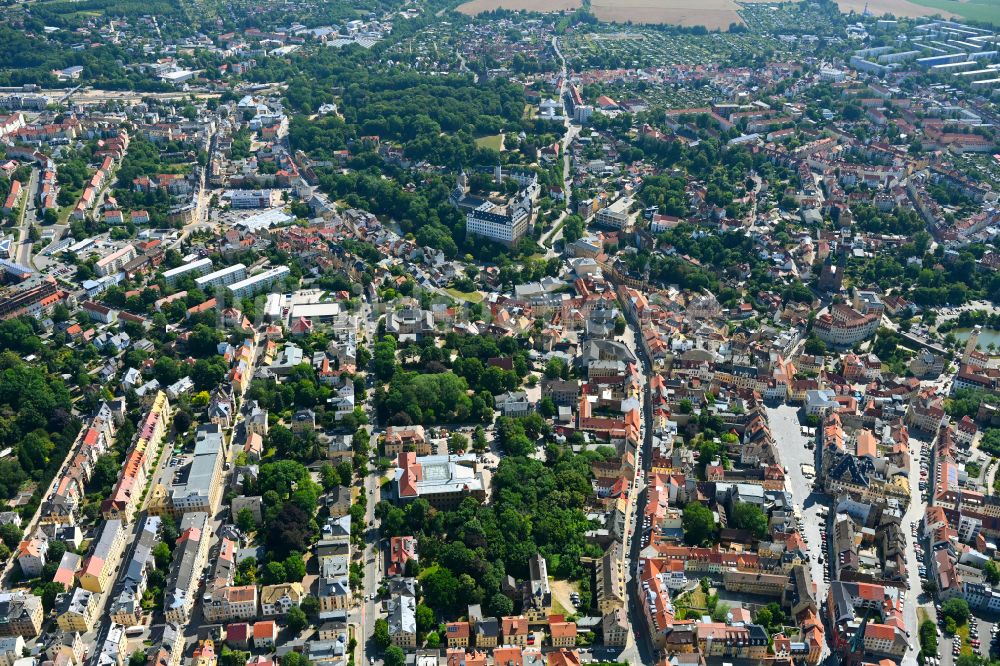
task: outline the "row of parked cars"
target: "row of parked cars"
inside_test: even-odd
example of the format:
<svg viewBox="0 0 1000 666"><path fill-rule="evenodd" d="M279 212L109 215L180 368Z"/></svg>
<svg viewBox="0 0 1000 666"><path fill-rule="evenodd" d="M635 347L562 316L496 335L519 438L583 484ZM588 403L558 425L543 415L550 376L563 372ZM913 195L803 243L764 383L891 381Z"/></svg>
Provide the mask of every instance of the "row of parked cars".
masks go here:
<svg viewBox="0 0 1000 666"><path fill-rule="evenodd" d="M929 501L929 474L930 442L922 442L919 459L920 463L920 471L919 488L924 502Z"/></svg>
<svg viewBox="0 0 1000 666"><path fill-rule="evenodd" d="M823 566L823 582L829 584L830 580L830 566L826 563L825 563L823 554L829 552L828 543L828 539L825 516L827 511L823 508L821 516L823 519L819 526L821 541L821 553L818 559L818 563Z"/></svg>
<svg viewBox="0 0 1000 666"><path fill-rule="evenodd" d="M927 568L925 563L923 547L919 539L919 526L918 521L911 521L910 525L911 533L911 537L914 542L914 550L917 558L918 572L921 578L925 580L927 573Z"/></svg>

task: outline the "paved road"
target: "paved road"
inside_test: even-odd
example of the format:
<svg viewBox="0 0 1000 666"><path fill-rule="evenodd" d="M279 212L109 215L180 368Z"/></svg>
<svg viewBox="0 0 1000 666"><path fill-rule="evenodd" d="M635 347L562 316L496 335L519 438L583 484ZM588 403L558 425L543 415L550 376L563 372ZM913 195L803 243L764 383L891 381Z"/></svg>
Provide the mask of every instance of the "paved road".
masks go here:
<svg viewBox="0 0 1000 666"><path fill-rule="evenodd" d="M149 491L157 484L161 484L169 490L173 482L177 468L169 465L175 445L176 435L172 430L164 437L163 450L157 466L149 476ZM241 432L242 423L247 415L247 404L244 402L237 414L236 422L231 431L225 432L224 436L228 446L225 465L230 469L224 469L220 483L227 487L232 470L231 465L242 442L241 438L232 439L235 432ZM204 590L204 581L200 581L190 619L182 629L188 649L195 644L200 629L208 623L204 620L203 607L200 598ZM219 529L229 518L228 505L221 501L215 510L210 522L209 547L214 548ZM134 547L138 526L142 521L152 493L147 492L143 505L132 524L128 525L130 535L128 540L131 544L121 562L128 562ZM102 606L101 621L95 629L96 644L100 646L110 627L110 618L104 616ZM264 339L262 335L259 343L254 349L254 354L250 364L251 374L262 356ZM153 614L153 620L162 621L162 606L158 605ZM121 578L125 573L125 569L120 568L113 589L117 589ZM202 569L195 573L199 579L212 563L208 561ZM137 649L144 649L141 639L133 642ZM110 595L103 595L102 603L107 605ZM190 458L185 458L185 462L190 462ZM242 401L242 394L237 398Z"/></svg>
<svg viewBox="0 0 1000 666"><path fill-rule="evenodd" d="M362 554L364 570L364 596L360 605L350 612L350 621L355 628L359 654L356 663L363 665L367 663L380 663L380 651L372 639L375 621L381 614L381 599L371 600L370 595L378 590L379 585L384 577L384 568L386 552L381 546L380 531L380 522L375 516L374 509L380 498L380 474L372 473L364 478L361 490L368 497L364 527L364 550ZM379 314L372 309L366 299L362 304L360 313L363 335L370 345L374 340ZM370 429L372 451L376 450L378 436L381 432L374 420L374 411L372 411L373 424ZM369 390L369 405L372 396Z"/></svg>
<svg viewBox="0 0 1000 666"><path fill-rule="evenodd" d="M919 639L916 629L918 625L918 608L923 607L930 616L934 616L933 599L922 592L922 579L919 573L919 561L915 548L917 541L910 533L911 525L915 523L919 527L922 521L926 506L923 502L918 482L923 443L931 443L929 437L911 429L910 438L911 495L907 510L903 518L903 529L906 536L906 562L909 588L904 604L904 618L907 627L912 627L910 642L911 649L906 656L907 660L912 659L914 664L919 647Z"/></svg>
<svg viewBox="0 0 1000 666"><path fill-rule="evenodd" d="M28 183L26 187L25 196L26 197L19 226L19 242L16 252L16 262L22 265L30 267L32 243L30 239L30 230L36 219L35 200L39 179L39 168L32 166Z"/></svg>
<svg viewBox="0 0 1000 666"><path fill-rule="evenodd" d="M994 495L994 486L997 470L1000 465L999 465L991 459L988 459L987 467L984 484L986 490L986 494Z"/></svg>
<svg viewBox="0 0 1000 666"><path fill-rule="evenodd" d="M571 124L569 116L566 115L565 100L568 72L565 59L559 50L558 37L554 36L552 40L552 47L561 64L559 99L563 102L565 118L564 122L565 132L561 142L561 146L563 166L563 189L565 200L568 206L570 201L571 189L570 161L568 149L572 141L582 128ZM553 229L543 241L543 245L547 248L546 254L547 258L558 256L551 247L562 237L562 223L568 213L567 207L553 223Z"/></svg>
<svg viewBox="0 0 1000 666"><path fill-rule="evenodd" d="M362 554L364 570L364 595L359 609L353 612L355 626L360 628L360 634L357 638L360 651L360 664L368 662L380 652L372 639L375 621L381 616L381 599L371 599L371 594L377 592L380 583L384 576L384 564L386 551L382 549L379 535L380 523L375 517L374 508L380 498L379 483L379 474L370 474L365 477L361 490L367 495L367 507L364 527L364 549Z"/></svg>
<svg viewBox="0 0 1000 666"><path fill-rule="evenodd" d="M554 245L562 238L563 234L562 224L566 216L571 212L568 208L572 190L572 178L570 168L570 158L568 149L573 140L581 132L581 127L577 125L570 125L567 119L567 129L562 141L563 167L563 188L567 206L553 223L553 230L541 241L546 248L546 258L559 256L553 249Z"/></svg>
<svg viewBox="0 0 1000 666"><path fill-rule="evenodd" d="M653 649L646 628L646 623L641 601L642 597L638 578L635 574L642 546L642 538L629 538L633 532L630 526L624 548L626 555L625 572L626 580L625 584L629 625L629 631L625 648L615 661L633 664L649 664L655 661ZM625 344L640 361L641 384L644 388L643 399L643 424L641 449L642 457L641 464L637 465L637 478L643 483L651 467L652 431L651 395L647 378L650 374L651 368L646 356L636 344L636 323L629 318L628 325L624 339ZM632 493L630 504L634 516L644 516L647 494L643 488Z"/></svg>
<svg viewBox="0 0 1000 666"><path fill-rule="evenodd" d="M203 230L211 231L213 227L210 221L210 201L211 191L207 184L207 178L208 166L199 169L199 178L198 191L195 196L196 206L194 220L183 228L177 239L169 246L173 249L177 249L192 233ZM216 144L215 140L216 136L214 130L209 139L209 147L207 164L210 165Z"/></svg>

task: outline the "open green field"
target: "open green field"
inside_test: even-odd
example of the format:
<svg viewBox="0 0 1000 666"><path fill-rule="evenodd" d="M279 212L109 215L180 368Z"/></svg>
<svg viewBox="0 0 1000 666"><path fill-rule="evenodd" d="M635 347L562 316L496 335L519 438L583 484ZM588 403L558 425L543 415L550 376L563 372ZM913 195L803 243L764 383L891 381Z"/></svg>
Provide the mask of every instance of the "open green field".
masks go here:
<svg viewBox="0 0 1000 666"><path fill-rule="evenodd" d="M469 302L476 303L482 302L484 298L480 292L463 292L449 287L444 290L450 295L457 299Z"/></svg>
<svg viewBox="0 0 1000 666"><path fill-rule="evenodd" d="M871 16L881 17L886 14L890 14L898 18L929 16L939 12L946 16L950 16L954 13L945 9L934 9L929 7L923 2L916 2L916 0L837 0L837 4L843 13L852 12L860 14L867 10ZM959 5L959 2L945 2L941 4Z"/></svg>
<svg viewBox="0 0 1000 666"><path fill-rule="evenodd" d="M500 152L503 146L503 134L498 134L496 135L491 135L478 138L476 140L477 145L481 147L494 150Z"/></svg>
<svg viewBox="0 0 1000 666"><path fill-rule="evenodd" d="M966 19L991 23L996 26L1000 26L1000 4L995 0L910 0L916 4L941 11L944 14L954 14Z"/></svg>

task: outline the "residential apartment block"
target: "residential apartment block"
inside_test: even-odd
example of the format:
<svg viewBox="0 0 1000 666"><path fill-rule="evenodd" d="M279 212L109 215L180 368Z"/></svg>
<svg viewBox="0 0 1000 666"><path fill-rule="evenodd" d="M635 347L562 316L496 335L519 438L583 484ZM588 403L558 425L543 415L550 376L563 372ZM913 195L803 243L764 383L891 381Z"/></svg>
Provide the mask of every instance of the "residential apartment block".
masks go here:
<svg viewBox="0 0 1000 666"><path fill-rule="evenodd" d="M177 541L165 588L164 613L168 622L183 623L189 621L201 575L206 564L211 536L210 516L202 511L184 514L180 526L181 534Z"/></svg>
<svg viewBox="0 0 1000 666"><path fill-rule="evenodd" d="M229 622L235 620L256 618L258 614L258 593L256 585L246 585L244 586L228 586L219 588L213 591L209 597L205 599L204 608L205 619L210 622Z"/></svg>
<svg viewBox="0 0 1000 666"><path fill-rule="evenodd" d="M163 437L166 433L171 413L169 401L165 393L158 391L127 453L125 462L117 483L110 496L101 505L102 515L107 519L119 519L129 523L133 519L136 508L143 495L149 472L158 456Z"/></svg>
<svg viewBox="0 0 1000 666"><path fill-rule="evenodd" d="M180 280L187 277L196 278L202 276L211 271L213 265L211 259L205 257L167 270L162 273L165 281L168 286L173 286Z"/></svg>
<svg viewBox="0 0 1000 666"><path fill-rule="evenodd" d="M283 616L294 606L299 606L305 594L302 584L298 582L291 582L265 586L261 588L260 596L261 614L265 616Z"/></svg>
<svg viewBox="0 0 1000 666"><path fill-rule="evenodd" d="M228 285L227 288L230 294L237 299L249 297L262 292L266 291L289 275L289 269L285 266L278 266Z"/></svg>
<svg viewBox="0 0 1000 666"><path fill-rule="evenodd" d="M175 516L190 512L203 512L213 515L217 509L223 488L222 477L225 453L224 436L219 424L202 424L196 429L193 457L187 476L183 483L172 488L170 496L171 510Z"/></svg>
<svg viewBox="0 0 1000 666"><path fill-rule="evenodd" d="M55 611L57 615L57 625L61 631L76 632L83 634L91 631L94 627L101 601L101 595L81 588L76 588L73 592L65 593L59 596L56 601Z"/></svg>
<svg viewBox="0 0 1000 666"><path fill-rule="evenodd" d="M0 636L12 636L33 637L38 635L41 630L44 614L41 599L24 590L18 590L9 592L0 592Z"/></svg>
<svg viewBox="0 0 1000 666"><path fill-rule="evenodd" d="M105 521L91 551L78 575L80 586L89 591L97 593L109 592L117 562L122 554L126 544L127 532L121 520L113 519Z"/></svg>
<svg viewBox="0 0 1000 666"><path fill-rule="evenodd" d="M245 279L247 274L245 265L241 263L237 264L204 274L195 279L195 283L198 288L203 290L210 289L217 286L227 286Z"/></svg>
<svg viewBox="0 0 1000 666"><path fill-rule="evenodd" d="M125 568L125 572L108 603L107 612L115 623L126 626L140 624L143 620L145 613L141 605L143 595L146 590L148 573L156 566L152 551L158 542L161 523L160 517L147 516L138 529L138 535L132 556Z"/></svg>

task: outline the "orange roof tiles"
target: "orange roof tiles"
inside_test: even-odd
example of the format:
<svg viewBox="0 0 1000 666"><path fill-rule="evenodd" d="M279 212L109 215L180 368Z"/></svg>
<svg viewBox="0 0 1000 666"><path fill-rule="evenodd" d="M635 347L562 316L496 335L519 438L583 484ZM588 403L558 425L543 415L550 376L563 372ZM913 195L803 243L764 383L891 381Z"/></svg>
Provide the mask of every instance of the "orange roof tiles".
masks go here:
<svg viewBox="0 0 1000 666"><path fill-rule="evenodd" d="M552 639L568 638L577 636L577 626L575 622L564 622L552 622L549 626L549 632Z"/></svg>
<svg viewBox="0 0 1000 666"><path fill-rule="evenodd" d="M268 620L266 621L259 621L254 623L253 628L253 636L255 639L262 638L274 637L276 633L276 626L274 620Z"/></svg>
<svg viewBox="0 0 1000 666"><path fill-rule="evenodd" d="M494 648L493 653L494 664L497 666L521 666L523 662L521 647L516 646L503 646Z"/></svg>
<svg viewBox="0 0 1000 666"><path fill-rule="evenodd" d="M468 622L452 622L447 624L446 629L446 638L453 639L462 639L470 637L470 626Z"/></svg>
<svg viewBox="0 0 1000 666"><path fill-rule="evenodd" d="M877 640L892 641L895 637L895 631L892 627L882 624L869 623L866 628L865 637L868 638L870 637Z"/></svg>
<svg viewBox="0 0 1000 666"><path fill-rule="evenodd" d="M858 583L857 586L859 596L866 601L883 601L885 596L883 586L866 583Z"/></svg>
<svg viewBox="0 0 1000 666"><path fill-rule="evenodd" d="M526 635L528 632L528 624L526 618L518 616L506 616L502 618L502 633L504 636L519 635Z"/></svg>

